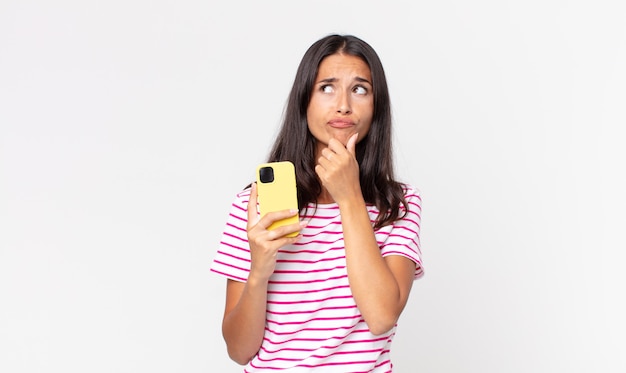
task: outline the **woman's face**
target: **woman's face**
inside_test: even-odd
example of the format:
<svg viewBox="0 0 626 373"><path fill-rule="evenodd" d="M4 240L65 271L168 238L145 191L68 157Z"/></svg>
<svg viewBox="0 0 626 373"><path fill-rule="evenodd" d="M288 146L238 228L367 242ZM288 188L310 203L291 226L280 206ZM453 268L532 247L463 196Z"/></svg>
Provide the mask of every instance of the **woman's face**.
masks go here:
<svg viewBox="0 0 626 373"><path fill-rule="evenodd" d="M327 146L330 138L336 138L345 146L348 140L354 133L358 133L358 142L368 133L371 126L373 115L373 94L371 74L369 66L361 59L355 56L340 54L333 54L323 59L319 66L307 112L308 129L317 140L317 152Z"/></svg>

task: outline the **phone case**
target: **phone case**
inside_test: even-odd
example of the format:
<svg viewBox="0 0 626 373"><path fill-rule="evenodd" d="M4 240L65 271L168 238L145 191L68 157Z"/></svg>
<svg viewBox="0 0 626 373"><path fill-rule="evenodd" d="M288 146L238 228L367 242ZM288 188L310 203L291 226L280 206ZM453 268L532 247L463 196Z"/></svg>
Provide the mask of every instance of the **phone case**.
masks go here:
<svg viewBox="0 0 626 373"><path fill-rule="evenodd" d="M260 164L257 168L256 174L259 210L262 218L268 212L290 209L298 210L297 190L294 165L287 161ZM300 220L297 213L295 216L275 222L267 229L274 229L280 226L296 223ZM263 182L261 175L261 170L267 167L273 168L273 181L269 182ZM295 232L286 236L293 237L297 236L299 232Z"/></svg>

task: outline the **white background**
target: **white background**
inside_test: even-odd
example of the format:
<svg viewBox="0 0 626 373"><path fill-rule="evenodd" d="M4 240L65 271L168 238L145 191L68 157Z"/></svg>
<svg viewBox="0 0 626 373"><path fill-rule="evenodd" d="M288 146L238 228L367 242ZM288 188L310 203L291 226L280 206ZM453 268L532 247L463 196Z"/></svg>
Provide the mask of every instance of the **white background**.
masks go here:
<svg viewBox="0 0 626 373"><path fill-rule="evenodd" d="M212 3L207 1L83 1L1 0L0 5L0 372L238 372L242 369L228 359L220 333L225 281L208 271L233 196L252 179L254 166L266 158L301 56L312 42L330 33L350 33L365 39L377 50L387 71L396 125L394 134L397 175L424 193L422 239L426 276L416 282L399 327L392 354L397 372L626 372L625 240L624 151L626 114L626 13L621 1L498 0L390 1L261 1Z"/></svg>

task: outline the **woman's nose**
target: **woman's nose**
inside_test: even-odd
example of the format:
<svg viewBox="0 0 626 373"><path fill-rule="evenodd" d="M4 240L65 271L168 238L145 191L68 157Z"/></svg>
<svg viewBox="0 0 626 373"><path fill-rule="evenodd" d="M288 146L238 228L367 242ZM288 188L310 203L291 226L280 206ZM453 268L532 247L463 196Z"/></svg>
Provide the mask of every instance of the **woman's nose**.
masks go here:
<svg viewBox="0 0 626 373"><path fill-rule="evenodd" d="M349 114L351 113L351 109L350 98L348 94L341 94L338 99L337 108L337 113L344 114Z"/></svg>

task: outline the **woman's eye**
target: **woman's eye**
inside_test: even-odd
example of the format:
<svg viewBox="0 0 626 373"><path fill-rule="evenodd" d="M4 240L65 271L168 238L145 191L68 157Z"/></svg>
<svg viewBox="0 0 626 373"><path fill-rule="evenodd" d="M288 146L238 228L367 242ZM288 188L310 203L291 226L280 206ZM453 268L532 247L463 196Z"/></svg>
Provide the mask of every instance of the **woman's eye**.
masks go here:
<svg viewBox="0 0 626 373"><path fill-rule="evenodd" d="M328 85L324 85L322 86L321 86L320 90L325 93L332 93L333 91L333 90L332 86Z"/></svg>
<svg viewBox="0 0 626 373"><path fill-rule="evenodd" d="M367 94L367 89L365 87L361 86L356 86L353 91L354 91L354 93L361 95Z"/></svg>

